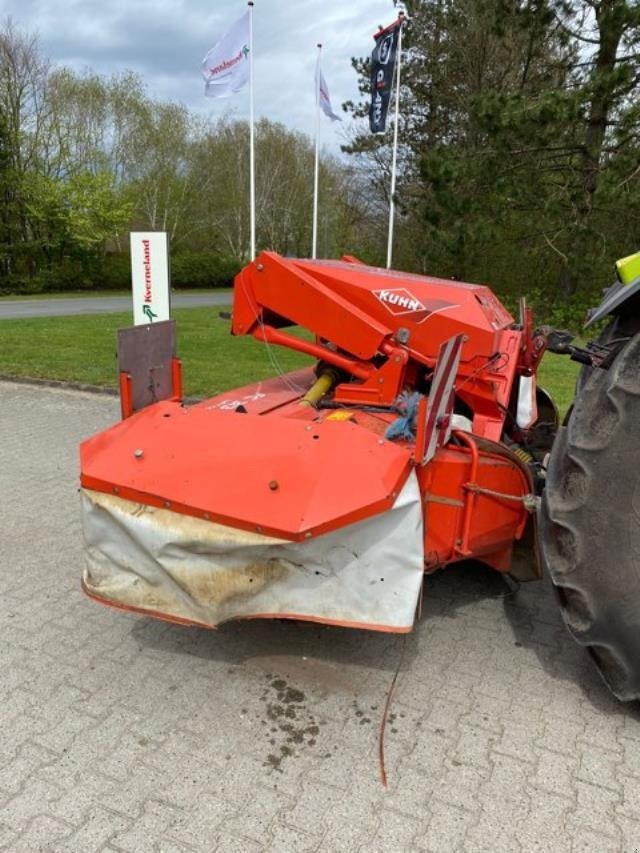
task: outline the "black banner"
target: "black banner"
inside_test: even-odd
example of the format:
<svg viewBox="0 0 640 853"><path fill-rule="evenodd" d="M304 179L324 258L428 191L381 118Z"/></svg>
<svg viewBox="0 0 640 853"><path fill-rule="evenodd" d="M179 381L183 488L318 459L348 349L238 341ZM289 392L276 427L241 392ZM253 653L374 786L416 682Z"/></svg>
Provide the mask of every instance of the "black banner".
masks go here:
<svg viewBox="0 0 640 853"><path fill-rule="evenodd" d="M370 129L372 133L384 133L386 126L386 120L392 86L397 55L397 45L401 22L400 20L373 36L376 42L371 58L371 85L372 97L369 115L370 123Z"/></svg>

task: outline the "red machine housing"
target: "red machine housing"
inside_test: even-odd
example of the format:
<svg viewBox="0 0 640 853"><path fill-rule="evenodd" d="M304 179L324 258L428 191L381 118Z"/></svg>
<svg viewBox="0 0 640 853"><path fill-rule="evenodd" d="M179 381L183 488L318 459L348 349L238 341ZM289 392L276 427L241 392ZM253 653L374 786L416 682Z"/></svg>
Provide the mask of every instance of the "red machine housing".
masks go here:
<svg viewBox="0 0 640 853"><path fill-rule="evenodd" d="M120 500L294 543L313 539L390 511L412 471L416 475L422 499L424 570L429 571L462 559L477 558L503 573L509 571L514 542L523 537L535 500L531 468L515 445L535 422L535 404L528 425L515 423L519 380L526 377L530 386L546 343L532 332L528 312L518 324L486 286L370 268L353 260L319 261L286 259L265 251L235 278L232 335L250 335L269 345L286 346L314 357L317 366L231 391L189 407L170 399L147 406L108 430L84 442L81 449L81 484L85 490L116 496ZM384 435L398 416L398 398L417 393L417 436L390 440ZM155 607L105 599L109 603L172 620L198 622ZM297 613L252 613L248 616L280 615L353 625L353 620ZM439 358L445 385L438 386L443 408L436 418L433 408ZM457 349L443 366L443 344L455 340ZM434 429L440 431L430 459L424 450ZM293 326L306 328L312 336L302 337L286 329ZM405 630L371 622L363 626L387 630Z"/></svg>

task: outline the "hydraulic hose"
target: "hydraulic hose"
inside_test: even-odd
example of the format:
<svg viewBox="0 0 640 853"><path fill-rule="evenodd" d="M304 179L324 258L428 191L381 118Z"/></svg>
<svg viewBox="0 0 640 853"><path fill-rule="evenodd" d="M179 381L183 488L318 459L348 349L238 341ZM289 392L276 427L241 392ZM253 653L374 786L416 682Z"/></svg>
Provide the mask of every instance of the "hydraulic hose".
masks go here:
<svg viewBox="0 0 640 853"><path fill-rule="evenodd" d="M330 370L323 370L314 383L301 400L300 405L316 406L319 401L333 388L337 380L337 376L335 372Z"/></svg>

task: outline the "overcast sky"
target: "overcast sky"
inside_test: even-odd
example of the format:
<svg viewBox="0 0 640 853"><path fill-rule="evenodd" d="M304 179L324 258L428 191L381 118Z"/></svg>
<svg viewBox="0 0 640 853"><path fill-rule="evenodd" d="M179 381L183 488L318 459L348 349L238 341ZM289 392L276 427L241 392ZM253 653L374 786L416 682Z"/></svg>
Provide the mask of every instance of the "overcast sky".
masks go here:
<svg viewBox="0 0 640 853"><path fill-rule="evenodd" d="M150 97L181 102L196 112L216 117L231 111L238 117L248 116L248 99L246 90L229 99L205 100L199 68L204 55L235 19L247 9L241 0L83 0L0 0L1 15L9 15L20 28L39 34L43 51L53 62L80 70L87 68L106 74L130 68L144 76ZM373 47L372 35L379 24L388 24L396 17L392 0L303 0L296 3L285 0L254 0L255 115L265 116L312 135L314 131L314 69L317 41L323 44L323 70L336 112L344 100L358 98L355 74L350 65L350 57L367 55ZM341 140L341 125L323 118L322 135L324 145L336 152Z"/></svg>

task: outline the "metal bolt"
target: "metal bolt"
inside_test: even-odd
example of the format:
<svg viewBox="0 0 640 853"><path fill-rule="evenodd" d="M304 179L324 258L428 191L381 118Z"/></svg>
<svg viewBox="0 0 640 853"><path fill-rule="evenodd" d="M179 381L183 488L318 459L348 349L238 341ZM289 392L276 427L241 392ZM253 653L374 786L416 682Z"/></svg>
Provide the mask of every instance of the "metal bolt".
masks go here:
<svg viewBox="0 0 640 853"><path fill-rule="evenodd" d="M171 506L171 502L167 500L168 501L164 501L164 507L166 508L170 508Z"/></svg>
<svg viewBox="0 0 640 853"><path fill-rule="evenodd" d="M142 458L144 454L143 450L141 448L137 448L134 452L134 457L137 458Z"/></svg>
<svg viewBox="0 0 640 853"><path fill-rule="evenodd" d="M305 538L311 538L312 536L312 535L311 531L307 531L305 534Z"/></svg>
<svg viewBox="0 0 640 853"><path fill-rule="evenodd" d="M272 491L276 491L279 487L279 483L275 480L273 480L269 482L269 487Z"/></svg>
<svg viewBox="0 0 640 853"><path fill-rule="evenodd" d="M261 272L262 270L263 272L264 268L263 264L259 263L257 264L256 265L256 269Z"/></svg>

